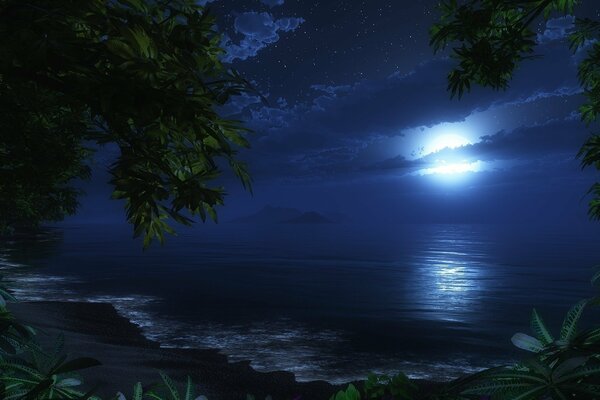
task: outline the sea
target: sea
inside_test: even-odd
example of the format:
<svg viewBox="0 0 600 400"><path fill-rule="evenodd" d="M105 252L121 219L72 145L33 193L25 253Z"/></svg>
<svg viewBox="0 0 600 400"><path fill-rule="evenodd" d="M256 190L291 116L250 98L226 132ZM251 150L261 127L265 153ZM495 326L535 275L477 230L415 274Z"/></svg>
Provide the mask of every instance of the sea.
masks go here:
<svg viewBox="0 0 600 400"><path fill-rule="evenodd" d="M141 327L144 335L166 347L218 349L233 361L249 360L258 371L286 370L295 373L298 381L323 380L338 383L365 378L369 372L393 374L401 371L413 378L447 380L488 367L511 364L528 355L511 344L511 336L518 332L530 333L530 315L535 307L552 330L557 333L567 310L580 299L597 294L589 282L600 260L600 224L561 226L496 225L374 224L246 224L225 223L184 229L165 243L143 250L140 240L133 240L129 225L65 225L47 229L36 235L0 243L0 267L20 300L111 302L119 313ZM583 325L599 320L597 309L591 309L583 316Z"/></svg>

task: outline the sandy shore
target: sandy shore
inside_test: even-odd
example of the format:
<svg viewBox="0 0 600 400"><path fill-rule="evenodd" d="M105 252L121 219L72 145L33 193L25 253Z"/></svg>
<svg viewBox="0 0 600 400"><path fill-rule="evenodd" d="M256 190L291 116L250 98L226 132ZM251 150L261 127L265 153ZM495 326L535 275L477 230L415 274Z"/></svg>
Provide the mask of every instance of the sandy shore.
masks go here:
<svg viewBox="0 0 600 400"><path fill-rule="evenodd" d="M158 371L162 370L174 379L183 382L189 374L209 400L244 400L247 394L253 394L259 400L270 394L274 400L292 399L300 395L303 400L326 400L340 388L323 381L297 383L292 373L282 372L260 373L251 368L248 362L229 363L226 357L215 350L177 349L160 348L158 344L143 337L140 329L125 318L121 317L110 304L92 303L26 302L10 304L10 309L20 320L37 328L40 343L51 346L58 334L64 331L65 339L65 350L70 357L94 357L104 365L81 372L87 388L101 384L98 394L105 398L112 397L118 390L130 394L134 383L140 381L145 385L159 381Z"/></svg>
<svg viewBox="0 0 600 400"><path fill-rule="evenodd" d="M263 400L268 394L275 400L327 400L335 393L348 385L333 385L325 381L297 382L292 373L281 371L265 373L257 371L250 367L250 362L228 362L227 357L215 350L161 348L159 344L144 337L140 328L118 314L113 305L102 303L58 302L24 302L10 304L9 308L19 320L36 328L39 343L48 348L53 348L57 336L62 332L65 337L65 351L70 358L92 357L100 361L103 365L80 372L87 389L99 385L98 395L106 399L112 398L119 390L130 396L134 383L139 381L146 386L160 381L159 371L163 371L177 382L183 384L189 375L209 400L245 400L248 394L254 395L257 400ZM442 384L423 380L415 381L419 388L419 398ZM362 382L354 382L359 388Z"/></svg>

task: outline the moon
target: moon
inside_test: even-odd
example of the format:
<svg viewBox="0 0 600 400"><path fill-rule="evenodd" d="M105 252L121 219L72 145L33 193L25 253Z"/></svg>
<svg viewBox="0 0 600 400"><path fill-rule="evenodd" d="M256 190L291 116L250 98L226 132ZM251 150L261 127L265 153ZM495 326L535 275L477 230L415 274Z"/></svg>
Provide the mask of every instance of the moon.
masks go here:
<svg viewBox="0 0 600 400"><path fill-rule="evenodd" d="M453 176L457 176L480 171L481 169L481 162L469 162L465 160L455 159L447 159L441 158L435 160L435 164L430 167L420 171L420 175L436 175L445 176L447 181ZM453 134L444 134L437 136L431 140L429 144L426 148L426 155L434 155L446 149L454 149L473 144L468 139L461 135L452 133ZM439 157L443 157L442 153Z"/></svg>
<svg viewBox="0 0 600 400"><path fill-rule="evenodd" d="M436 166L422 170L422 175L456 175L463 174L471 172L479 172L481 169L481 161L473 162L445 163L441 160Z"/></svg>
<svg viewBox="0 0 600 400"><path fill-rule="evenodd" d="M469 140L464 137L457 134L446 134L437 137L433 139L429 147L429 153L436 153L446 148L453 149L461 147L472 144Z"/></svg>

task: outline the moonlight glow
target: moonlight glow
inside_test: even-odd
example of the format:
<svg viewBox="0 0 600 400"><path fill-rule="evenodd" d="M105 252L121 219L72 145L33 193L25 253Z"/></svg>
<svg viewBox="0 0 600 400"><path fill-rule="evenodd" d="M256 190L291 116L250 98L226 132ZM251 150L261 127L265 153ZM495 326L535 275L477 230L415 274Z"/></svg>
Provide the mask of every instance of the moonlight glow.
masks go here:
<svg viewBox="0 0 600 400"><path fill-rule="evenodd" d="M439 166L434 167L421 170L419 175L430 175L434 174L445 175L453 175L466 173L473 172L477 172L481 170L481 162L479 161L471 163L466 162L460 163L446 163L442 161Z"/></svg>
<svg viewBox="0 0 600 400"><path fill-rule="evenodd" d="M440 158L435 160L435 165L429 168L423 169L418 172L419 175L435 175L450 176L481 171L481 162L470 162L463 160L452 160L443 158L441 153ZM469 140L462 136L457 134L444 134L436 137L432 140L426 150L427 154L435 156L436 153L439 153L446 149L455 149L472 144Z"/></svg>
<svg viewBox="0 0 600 400"><path fill-rule="evenodd" d="M461 147L472 144L471 142L464 137L456 134L447 134L436 137L432 142L428 149L430 153L435 153L447 148L449 149L453 149Z"/></svg>

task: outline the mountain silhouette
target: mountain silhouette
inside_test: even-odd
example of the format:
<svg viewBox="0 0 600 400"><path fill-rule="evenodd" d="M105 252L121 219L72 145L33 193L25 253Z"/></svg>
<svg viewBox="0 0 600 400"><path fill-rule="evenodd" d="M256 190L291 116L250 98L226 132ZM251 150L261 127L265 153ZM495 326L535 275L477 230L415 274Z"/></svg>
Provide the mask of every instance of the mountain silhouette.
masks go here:
<svg viewBox="0 0 600 400"><path fill-rule="evenodd" d="M332 223L335 221L317 212L312 211L308 212L303 212L294 208L275 207L268 205L259 211L253 214L235 219L231 222L237 223L262 224L273 224L277 223L296 224L315 224Z"/></svg>
<svg viewBox="0 0 600 400"><path fill-rule="evenodd" d="M238 218L232 221L238 223L280 223L300 217L303 213L299 210L291 208L274 207L268 205L256 213L248 216Z"/></svg>
<svg viewBox="0 0 600 400"><path fill-rule="evenodd" d="M321 224L332 223L334 222L320 214L316 212L306 212L299 216L288 220L283 222L290 224Z"/></svg>

